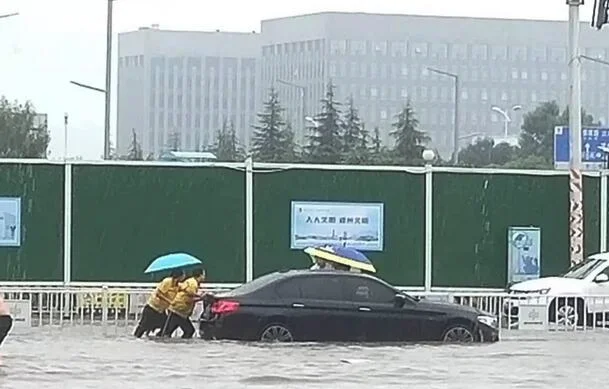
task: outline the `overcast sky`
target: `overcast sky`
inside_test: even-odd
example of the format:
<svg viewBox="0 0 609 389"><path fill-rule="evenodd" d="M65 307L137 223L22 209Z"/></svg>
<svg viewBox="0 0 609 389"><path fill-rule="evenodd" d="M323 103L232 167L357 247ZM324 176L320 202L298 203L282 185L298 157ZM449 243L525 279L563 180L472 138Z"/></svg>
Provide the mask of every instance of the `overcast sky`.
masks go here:
<svg viewBox="0 0 609 389"><path fill-rule="evenodd" d="M19 16L0 20L0 94L12 99L31 100L40 112L48 113L52 140L51 145L52 157L63 156L63 118L65 111L69 114L68 156L79 155L86 159L98 159L103 152L103 94L69 85L69 81L73 80L104 88L106 8L106 0L0 0L0 14L19 12ZM192 0L116 0L114 4L114 32L124 32L157 23L163 29L259 31L260 20L306 13L333 11L389 13L564 20L569 16L565 0L373 0L308 0L304 1L248 0L225 0L215 3L216 7L209 7L210 1ZM588 0L582 8L581 20L591 20L593 0ZM114 93L112 93L112 129L114 138L116 110ZM116 91L116 50L113 55L113 91ZM116 35L113 44L116 49Z"/></svg>

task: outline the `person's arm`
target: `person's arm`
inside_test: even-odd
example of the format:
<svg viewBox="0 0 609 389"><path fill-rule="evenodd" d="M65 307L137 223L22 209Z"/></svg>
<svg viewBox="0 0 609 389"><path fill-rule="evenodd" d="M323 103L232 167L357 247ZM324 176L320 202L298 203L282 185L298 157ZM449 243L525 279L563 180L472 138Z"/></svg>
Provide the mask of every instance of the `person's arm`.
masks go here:
<svg viewBox="0 0 609 389"><path fill-rule="evenodd" d="M181 288L180 290L189 296L195 299L199 297L198 293L198 283L194 280L189 280L181 284Z"/></svg>

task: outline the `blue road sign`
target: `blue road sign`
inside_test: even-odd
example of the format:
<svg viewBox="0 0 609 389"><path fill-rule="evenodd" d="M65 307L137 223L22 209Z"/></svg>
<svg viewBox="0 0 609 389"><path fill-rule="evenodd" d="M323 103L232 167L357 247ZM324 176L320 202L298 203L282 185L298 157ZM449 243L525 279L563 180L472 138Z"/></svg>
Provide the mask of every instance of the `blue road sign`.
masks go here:
<svg viewBox="0 0 609 389"><path fill-rule="evenodd" d="M591 127L582 127L582 163L601 163L605 161L606 153L601 150L609 147L609 128ZM556 127L554 134L554 163L568 163L570 158L570 136L568 127Z"/></svg>

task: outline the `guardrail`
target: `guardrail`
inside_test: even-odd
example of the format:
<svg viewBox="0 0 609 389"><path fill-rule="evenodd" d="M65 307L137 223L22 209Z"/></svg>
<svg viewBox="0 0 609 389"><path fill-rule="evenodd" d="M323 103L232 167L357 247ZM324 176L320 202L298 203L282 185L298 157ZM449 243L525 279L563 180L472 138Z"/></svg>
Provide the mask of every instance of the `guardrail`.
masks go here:
<svg viewBox="0 0 609 389"><path fill-rule="evenodd" d="M153 289L153 284L125 286L75 286L65 287L45 285L29 286L0 285L0 292L11 306L16 326L32 327L78 325L96 325L122 327L133 326L139 321L141 311ZM606 330L609 326L609 296L565 296L521 294L487 291L444 291L426 292L410 288L398 288L417 298L454 303L473 307L497 316L503 331L522 330L549 331L579 331ZM216 293L230 290L239 284L206 284L204 290ZM196 322L203 307L198 305L190 318Z"/></svg>

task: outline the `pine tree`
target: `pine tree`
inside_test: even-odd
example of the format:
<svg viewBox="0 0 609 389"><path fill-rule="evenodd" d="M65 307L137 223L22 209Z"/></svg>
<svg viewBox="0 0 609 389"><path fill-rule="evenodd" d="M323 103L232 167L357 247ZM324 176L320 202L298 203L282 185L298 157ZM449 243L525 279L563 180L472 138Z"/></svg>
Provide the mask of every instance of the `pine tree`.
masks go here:
<svg viewBox="0 0 609 389"><path fill-rule="evenodd" d="M382 141L380 135L380 131L378 127L375 127L374 131L374 135L372 139L372 143L371 152L374 154L380 154L382 150L383 144L382 146Z"/></svg>
<svg viewBox="0 0 609 389"><path fill-rule="evenodd" d="M168 139L167 147L169 151L179 151L180 149L180 135L179 133L174 131L169 134Z"/></svg>
<svg viewBox="0 0 609 389"><path fill-rule="evenodd" d="M297 143L294 140L295 135L291 125L291 123L287 123L282 133L281 144L281 148L283 152L279 161L284 162L296 162L298 159Z"/></svg>
<svg viewBox="0 0 609 389"><path fill-rule="evenodd" d="M139 142L138 143L137 135L135 129L132 129L132 139L127 156L128 161L129 160L143 160L143 151Z"/></svg>
<svg viewBox="0 0 609 389"><path fill-rule="evenodd" d="M395 158L395 162L401 164L418 164L422 159L422 153L425 148L425 144L431 139L423 131L418 130L419 122L409 99L406 105L396 117L397 121L393 124L394 130L390 133L395 139L395 146L393 150Z"/></svg>
<svg viewBox="0 0 609 389"><path fill-rule="evenodd" d="M217 132L217 141L213 148L213 151L219 161L231 162L243 160L244 156L243 150L239 144L234 127L231 122L230 124L224 121L222 127L222 129Z"/></svg>
<svg viewBox="0 0 609 389"><path fill-rule="evenodd" d="M368 158L367 132L366 132L359 116L358 110L355 106L352 95L347 99L347 108L344 116L343 125L342 143L343 149L343 162L350 164L356 164L366 162Z"/></svg>
<svg viewBox="0 0 609 389"><path fill-rule="evenodd" d="M338 163L341 159L343 149L342 142L342 122L339 108L341 104L334 100L334 92L335 86L330 82L328 82L325 98L321 100L322 106L322 110L320 114L316 115L314 119L315 125L309 128L311 135L308 136L309 143L306 147L307 159L313 163Z"/></svg>
<svg viewBox="0 0 609 389"><path fill-rule="evenodd" d="M282 114L284 110L281 106L278 97L278 93L271 87L268 100L264 104L264 111L257 114L259 124L254 126L254 133L252 143L253 156L255 160L266 162L281 162L288 161L293 157L294 147L294 136L292 131L288 127L283 119Z"/></svg>

